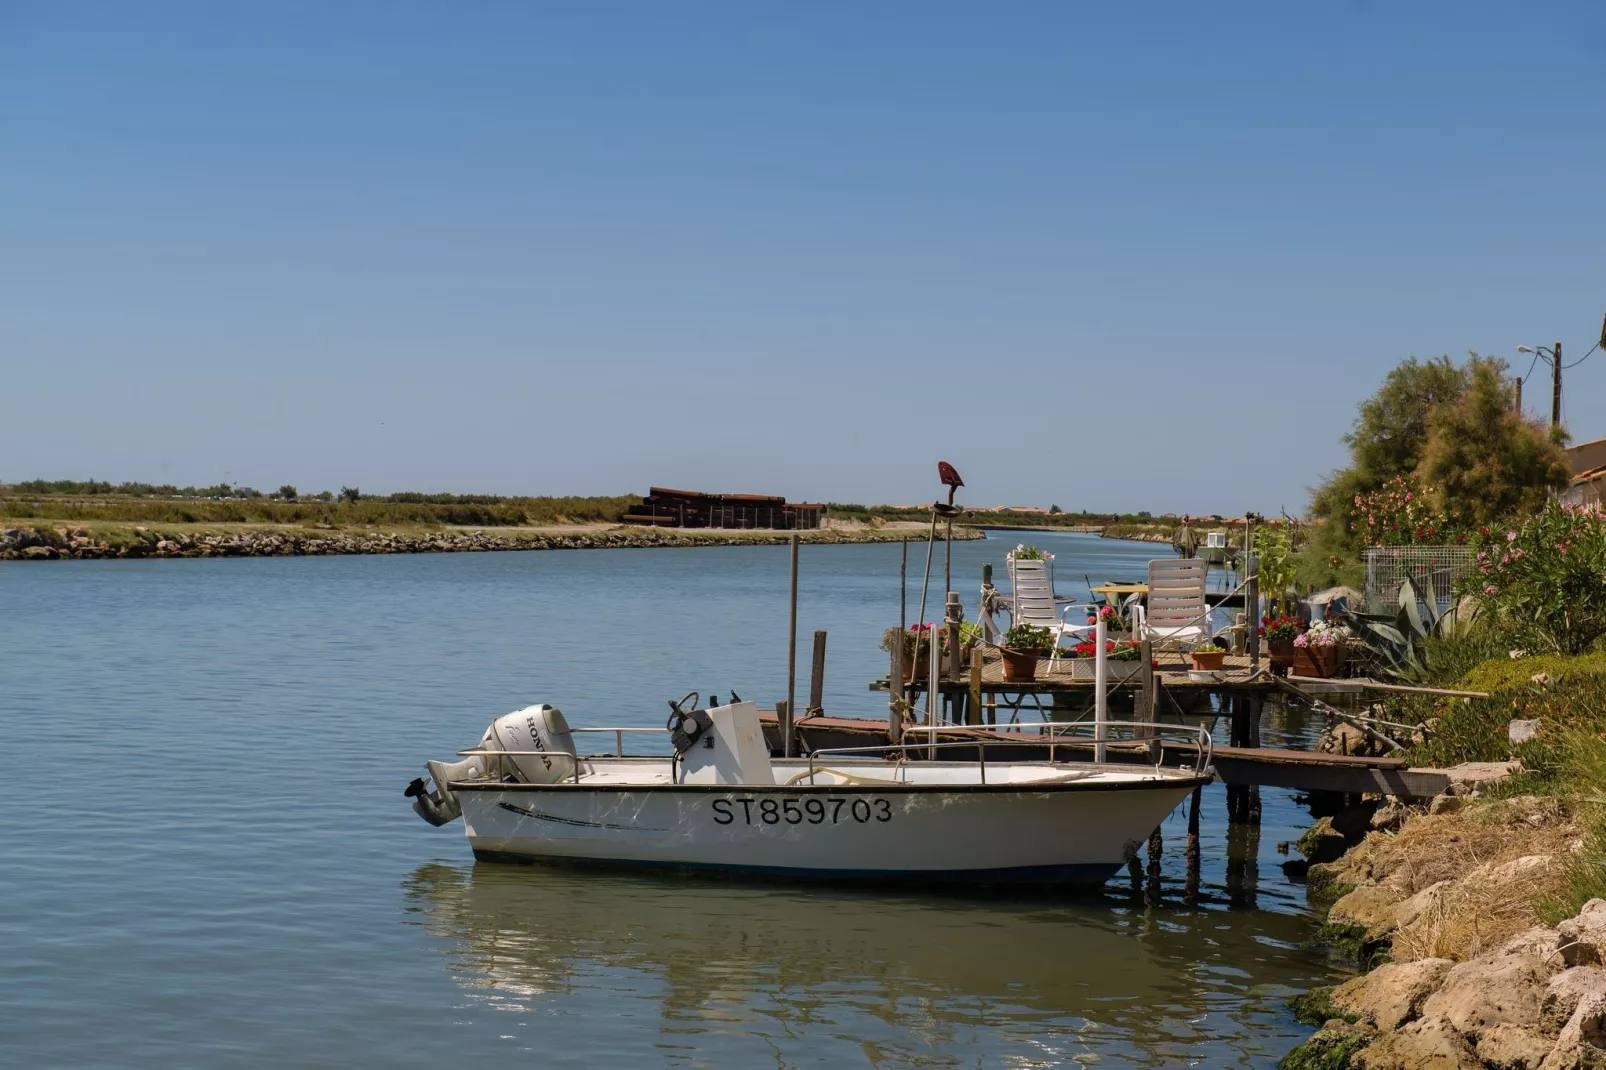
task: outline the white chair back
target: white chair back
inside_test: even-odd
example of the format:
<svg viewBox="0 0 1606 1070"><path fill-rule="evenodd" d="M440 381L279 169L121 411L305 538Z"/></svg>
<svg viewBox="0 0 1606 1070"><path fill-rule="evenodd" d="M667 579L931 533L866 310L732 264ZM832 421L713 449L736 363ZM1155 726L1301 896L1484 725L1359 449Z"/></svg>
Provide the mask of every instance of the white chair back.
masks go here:
<svg viewBox="0 0 1606 1070"><path fill-rule="evenodd" d="M1056 605L1051 573L1045 560L1016 560L1011 553L1007 559L1012 587L1011 600L1011 612L1012 624L1025 623L1040 627L1057 628L1061 621Z"/></svg>
<svg viewBox="0 0 1606 1070"><path fill-rule="evenodd" d="M1174 629L1192 626L1202 628L1208 636L1210 629L1206 597L1207 563L1198 559L1160 559L1148 563L1148 593L1145 619L1148 628Z"/></svg>

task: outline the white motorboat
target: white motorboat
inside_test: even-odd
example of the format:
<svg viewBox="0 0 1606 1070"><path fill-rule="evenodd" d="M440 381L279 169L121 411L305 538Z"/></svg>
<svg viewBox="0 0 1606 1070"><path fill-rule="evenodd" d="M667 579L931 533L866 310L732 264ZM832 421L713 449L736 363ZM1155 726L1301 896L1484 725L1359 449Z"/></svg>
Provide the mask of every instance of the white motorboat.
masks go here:
<svg viewBox="0 0 1606 1070"><path fill-rule="evenodd" d="M572 729L557 708L537 704L497 718L477 747L459 752L460 762L428 762L429 780L418 778L406 789L418 814L434 825L462 816L476 858L769 874L797 878L988 882L1098 883L1124 864L1179 801L1211 777L1209 733L1189 727L1100 721L1096 758L1122 747L1106 741L1125 727L1134 734L1183 733L1198 747L1192 769L1085 759L1073 736L1094 725L1036 724L1020 740L1040 749L1046 740L1075 761L999 761L999 743L907 743L852 752L831 750L793 759L771 759L751 701L703 709L682 700L665 729ZM674 753L660 756L624 756L627 733L668 733ZM613 754L581 756L574 740L587 732L615 736ZM977 756L972 760L946 760L952 747Z"/></svg>

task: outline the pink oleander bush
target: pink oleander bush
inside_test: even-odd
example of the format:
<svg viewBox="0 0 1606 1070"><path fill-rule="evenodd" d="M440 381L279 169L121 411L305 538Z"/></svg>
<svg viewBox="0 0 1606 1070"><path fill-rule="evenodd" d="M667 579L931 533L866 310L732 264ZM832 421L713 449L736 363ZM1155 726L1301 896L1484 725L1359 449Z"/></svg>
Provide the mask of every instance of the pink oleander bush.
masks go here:
<svg viewBox="0 0 1606 1070"><path fill-rule="evenodd" d="M1606 512L1599 506L1567 505L1553 501L1512 528L1481 528L1475 540L1477 553L1475 570L1461 581L1461 593L1480 599L1487 611L1531 653L1579 654L1589 651L1606 632Z"/></svg>

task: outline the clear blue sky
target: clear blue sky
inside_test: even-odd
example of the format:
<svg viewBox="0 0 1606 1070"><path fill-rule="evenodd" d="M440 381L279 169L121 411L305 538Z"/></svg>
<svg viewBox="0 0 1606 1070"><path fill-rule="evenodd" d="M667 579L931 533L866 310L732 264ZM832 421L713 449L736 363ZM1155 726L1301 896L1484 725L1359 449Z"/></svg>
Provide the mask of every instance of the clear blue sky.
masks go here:
<svg viewBox="0 0 1606 1070"><path fill-rule="evenodd" d="M1564 341L1569 359L1590 348L1606 308L1606 7L1598 3L976 3L0 3L0 480L38 477L527 493L643 492L648 484L785 493L806 500L920 501L935 495L934 459L953 459L973 487L962 500L1163 511L1300 510L1310 484L1345 458L1339 437L1388 368L1410 354L1514 353L1518 343ZM1576 438L1606 437L1606 354L1568 372L1567 413ZM1530 412L1548 411L1548 385L1529 387Z"/></svg>

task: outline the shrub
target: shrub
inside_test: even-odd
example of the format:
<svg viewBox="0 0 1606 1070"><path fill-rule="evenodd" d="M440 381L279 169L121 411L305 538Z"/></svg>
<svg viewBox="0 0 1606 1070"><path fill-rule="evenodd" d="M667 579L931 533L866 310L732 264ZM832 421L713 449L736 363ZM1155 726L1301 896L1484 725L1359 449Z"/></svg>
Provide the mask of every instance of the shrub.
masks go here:
<svg viewBox="0 0 1606 1070"><path fill-rule="evenodd" d="M1599 506L1583 507L1551 502L1512 530L1479 529L1476 572L1461 581L1463 592L1482 597L1518 642L1532 649L1565 654L1579 654L1589 650L1606 631L1606 514Z"/></svg>

